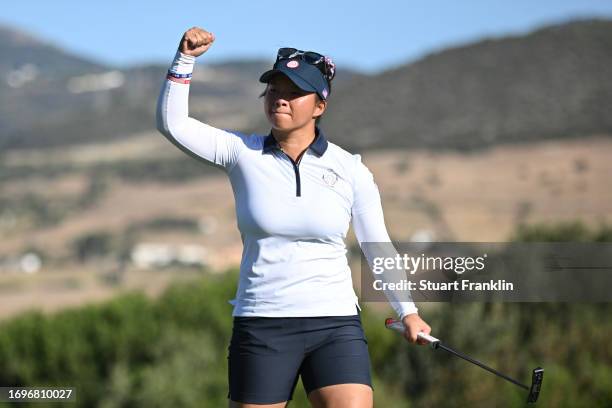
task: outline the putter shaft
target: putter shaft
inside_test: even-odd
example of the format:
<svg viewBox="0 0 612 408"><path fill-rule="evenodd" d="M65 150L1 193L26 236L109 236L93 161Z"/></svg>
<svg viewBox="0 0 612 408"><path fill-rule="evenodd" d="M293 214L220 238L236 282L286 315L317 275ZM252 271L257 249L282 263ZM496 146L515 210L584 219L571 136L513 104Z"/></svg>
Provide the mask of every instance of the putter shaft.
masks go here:
<svg viewBox="0 0 612 408"><path fill-rule="evenodd" d="M421 332L418 337L427 341L433 349L442 349L456 356L474 364L488 371L493 374L510 382L528 391L529 391L527 402L530 403L535 403L537 400L540 392L544 371L540 366L533 370L531 387L528 386L474 359L443 344L439 339ZM385 323L386 327L403 333L405 330L403 323L392 318L386 318Z"/></svg>
<svg viewBox="0 0 612 408"><path fill-rule="evenodd" d="M512 383L527 390L531 388L525 385L514 379L474 359L462 353L452 349L450 347L446 346L440 342L438 342L437 347L446 351L454 355L472 363Z"/></svg>

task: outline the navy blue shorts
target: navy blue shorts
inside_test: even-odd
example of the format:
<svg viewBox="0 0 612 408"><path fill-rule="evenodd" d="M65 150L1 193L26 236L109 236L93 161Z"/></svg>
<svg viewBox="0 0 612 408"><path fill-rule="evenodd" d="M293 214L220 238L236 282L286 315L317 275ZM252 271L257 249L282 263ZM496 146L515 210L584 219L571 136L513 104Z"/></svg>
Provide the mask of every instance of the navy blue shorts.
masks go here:
<svg viewBox="0 0 612 408"><path fill-rule="evenodd" d="M261 404L270 404L291 400L299 375L307 393L324 386L345 383L360 383L372 386L368 348L359 313L351 316L295 317L234 317L232 337L228 349L228 375L229 387L228 398L237 402Z"/></svg>

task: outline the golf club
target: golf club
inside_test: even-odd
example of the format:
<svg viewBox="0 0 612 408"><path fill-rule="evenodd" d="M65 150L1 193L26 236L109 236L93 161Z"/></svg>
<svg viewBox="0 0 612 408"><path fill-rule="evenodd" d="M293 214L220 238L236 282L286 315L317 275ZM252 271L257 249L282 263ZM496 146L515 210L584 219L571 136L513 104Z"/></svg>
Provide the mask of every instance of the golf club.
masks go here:
<svg viewBox="0 0 612 408"><path fill-rule="evenodd" d="M540 367L535 368L532 373L532 381L530 387L494 369L489 367L478 361L445 345L438 339L430 335L421 332L418 333L418 337L428 342L433 349L442 349L452 354L476 365L524 389L529 391L527 399L527 403L534 403L537 401L540 391L544 373L544 369ZM385 321L385 327L404 333L405 329L404 324L400 321L388 317Z"/></svg>

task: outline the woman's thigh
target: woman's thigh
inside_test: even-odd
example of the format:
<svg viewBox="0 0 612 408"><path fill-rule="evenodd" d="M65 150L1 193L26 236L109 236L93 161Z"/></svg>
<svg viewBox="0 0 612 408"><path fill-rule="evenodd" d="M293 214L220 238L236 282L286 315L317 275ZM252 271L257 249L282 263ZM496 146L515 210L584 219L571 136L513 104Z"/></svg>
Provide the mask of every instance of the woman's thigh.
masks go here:
<svg viewBox="0 0 612 408"><path fill-rule="evenodd" d="M228 370L230 407L272 407L277 408L286 406L291 398L300 374L309 399L314 407L372 407L372 387L367 343L359 315L349 316L333 316L317 318L267 318L261 317L235 318L231 342L228 351Z"/></svg>
<svg viewBox="0 0 612 408"><path fill-rule="evenodd" d="M287 401L279 403L273 404L266 404L262 405L262 404L241 403L230 400L229 404L229 408L285 408L287 405Z"/></svg>
<svg viewBox="0 0 612 408"><path fill-rule="evenodd" d="M314 408L373 408L373 391L370 386L363 384L350 384L338 384L322 387L314 390L307 395L311 403Z"/></svg>
<svg viewBox="0 0 612 408"><path fill-rule="evenodd" d="M372 407L373 392L369 354L366 338L361 325L360 315L350 316L334 317L337 326L321 344L313 345L313 349L308 351L301 367L301 375L304 386L309 398L315 407Z"/></svg>

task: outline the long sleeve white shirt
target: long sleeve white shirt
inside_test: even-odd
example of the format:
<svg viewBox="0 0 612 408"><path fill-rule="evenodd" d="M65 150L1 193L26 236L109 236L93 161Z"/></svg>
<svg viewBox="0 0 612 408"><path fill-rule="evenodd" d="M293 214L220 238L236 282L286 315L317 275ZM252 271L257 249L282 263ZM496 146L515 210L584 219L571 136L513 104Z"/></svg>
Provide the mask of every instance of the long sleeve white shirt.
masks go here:
<svg viewBox="0 0 612 408"><path fill-rule="evenodd" d="M235 298L229 301L234 307L232 316L299 317L309 316L354 315L359 304L352 282L345 241L351 220L359 244L366 242L391 242L385 226L380 196L372 174L362 162L360 155L350 153L328 140L317 126L315 138L298 163L294 163L279 147L272 135L245 134L232 130L218 129L188 116L188 99L190 85L165 79L157 104L157 127L164 136L187 154L223 170L229 178L234 193L237 224L243 244L239 281ZM418 311L412 301L401 301L395 293L386 291L385 294L399 318ZM170 69L177 74L191 74L195 63L194 57L177 52ZM372 254L364 253L371 265Z"/></svg>

